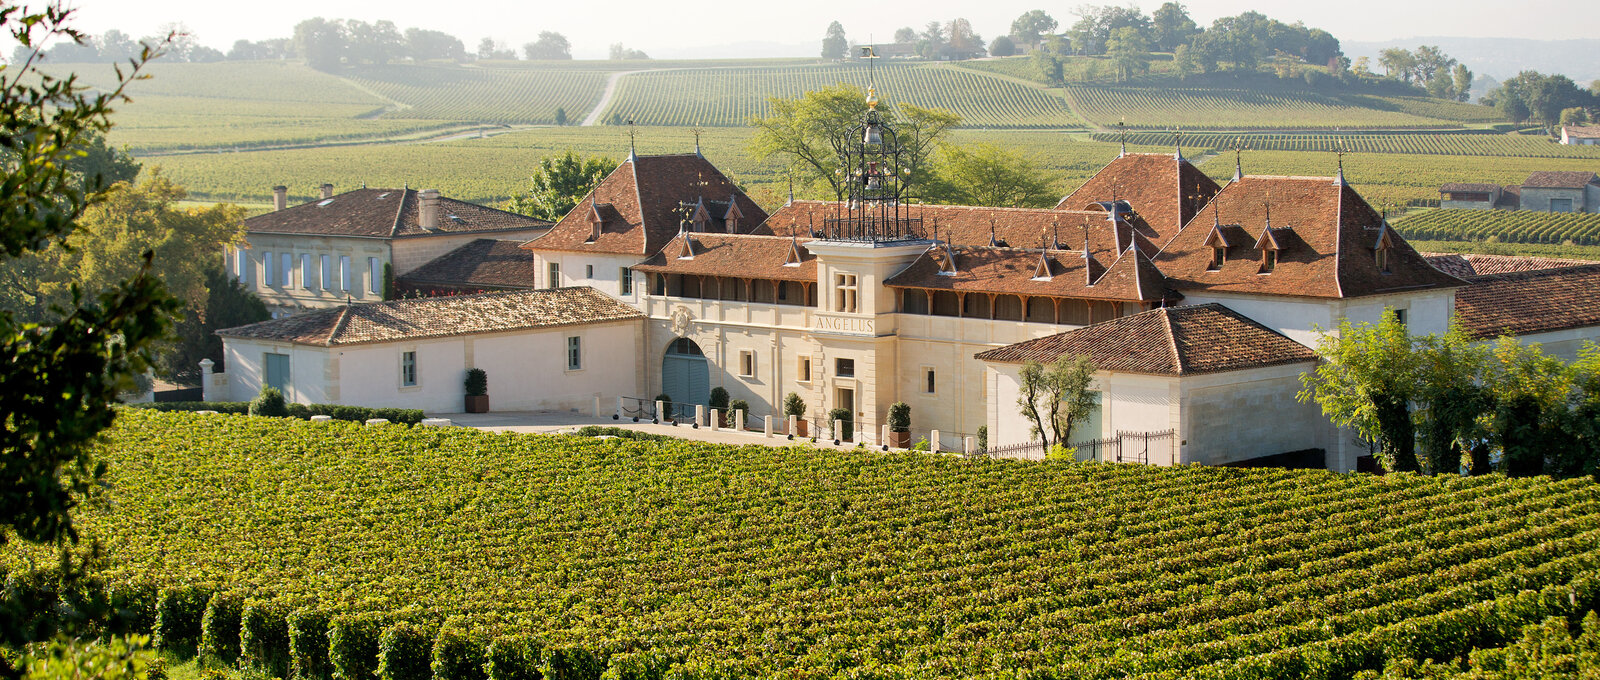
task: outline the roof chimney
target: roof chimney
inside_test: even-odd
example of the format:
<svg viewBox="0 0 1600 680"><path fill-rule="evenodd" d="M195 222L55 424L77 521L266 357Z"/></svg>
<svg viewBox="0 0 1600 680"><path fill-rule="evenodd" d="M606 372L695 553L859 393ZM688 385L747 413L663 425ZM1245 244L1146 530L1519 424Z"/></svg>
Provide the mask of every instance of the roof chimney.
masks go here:
<svg viewBox="0 0 1600 680"><path fill-rule="evenodd" d="M334 186L330 183L324 183L321 187L321 199L329 199L333 197L333 192Z"/></svg>
<svg viewBox="0 0 1600 680"><path fill-rule="evenodd" d="M283 185L273 186L274 200L274 210L284 210L287 206L287 187Z"/></svg>
<svg viewBox="0 0 1600 680"><path fill-rule="evenodd" d="M438 228L440 205L440 195L437 189L425 189L420 194L420 203L419 220L421 228L432 231Z"/></svg>

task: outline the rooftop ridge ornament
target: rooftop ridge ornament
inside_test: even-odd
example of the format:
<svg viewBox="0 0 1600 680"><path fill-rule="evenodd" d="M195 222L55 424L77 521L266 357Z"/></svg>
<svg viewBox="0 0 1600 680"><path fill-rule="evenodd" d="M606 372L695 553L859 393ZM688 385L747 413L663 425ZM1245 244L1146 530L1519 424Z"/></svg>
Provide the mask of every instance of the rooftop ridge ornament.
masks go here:
<svg viewBox="0 0 1600 680"><path fill-rule="evenodd" d="M1235 173L1232 181L1237 182L1242 181L1243 177L1242 166L1242 137L1236 137L1234 149L1236 156L1236 164Z"/></svg>
<svg viewBox="0 0 1600 680"><path fill-rule="evenodd" d="M696 156L704 158L701 149L701 136L705 130L697 126L692 128L691 129L695 143L694 152Z"/></svg>
<svg viewBox="0 0 1600 680"><path fill-rule="evenodd" d="M869 62L869 82L865 98L866 109L858 121L843 137L844 143L839 152L839 171L842 181L834 217L825 218L824 232L827 238L847 241L892 242L919 238L921 220L906 214L907 150L902 147L897 131L878 107L879 102L873 65L878 56L872 46L861 46L861 58Z"/></svg>
<svg viewBox="0 0 1600 680"><path fill-rule="evenodd" d="M1175 128L1174 133L1175 152L1174 157L1176 161L1181 162L1186 161L1181 151L1181 136L1182 138L1181 128Z"/></svg>
<svg viewBox="0 0 1600 680"><path fill-rule="evenodd" d="M1346 153L1342 143L1336 145L1336 150L1338 167L1336 177L1333 183L1336 186L1346 186L1346 181L1343 168L1343 157Z"/></svg>
<svg viewBox="0 0 1600 680"><path fill-rule="evenodd" d="M1126 157L1127 153L1126 143L1127 137L1125 118L1125 116L1119 121L1118 126L1120 141L1120 150L1118 156L1118 158Z"/></svg>
<svg viewBox="0 0 1600 680"><path fill-rule="evenodd" d="M635 145L636 132L633 119L629 118L626 122L628 127L629 147L628 161L632 162L637 160Z"/></svg>

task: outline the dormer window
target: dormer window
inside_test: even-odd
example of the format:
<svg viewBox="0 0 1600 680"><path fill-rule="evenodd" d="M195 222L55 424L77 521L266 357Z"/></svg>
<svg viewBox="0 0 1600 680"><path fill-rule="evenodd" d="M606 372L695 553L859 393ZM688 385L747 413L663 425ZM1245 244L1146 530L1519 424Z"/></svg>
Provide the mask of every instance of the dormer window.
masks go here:
<svg viewBox="0 0 1600 680"><path fill-rule="evenodd" d="M1380 272L1387 274L1392 273L1390 252L1394 244L1393 237L1386 222L1380 226L1380 232L1375 244L1375 263Z"/></svg>
<svg viewBox="0 0 1600 680"><path fill-rule="evenodd" d="M1277 260L1277 250L1273 249L1268 249L1263 251L1263 256L1261 266L1259 273L1264 274L1270 274L1274 270Z"/></svg>
<svg viewBox="0 0 1600 680"><path fill-rule="evenodd" d="M1207 270L1210 271L1218 271L1226 261L1226 248L1222 246L1213 246L1212 251L1212 258Z"/></svg>
<svg viewBox="0 0 1600 680"><path fill-rule="evenodd" d="M1270 274L1275 268L1281 246L1278 237L1278 233L1284 230L1276 230L1270 227L1265 228L1261 236L1256 243L1256 248L1262 251L1261 265L1258 271L1259 274Z"/></svg>
<svg viewBox="0 0 1600 680"><path fill-rule="evenodd" d="M1375 250L1375 263L1381 272L1386 274L1391 273L1389 258L1389 249L1381 246Z"/></svg>

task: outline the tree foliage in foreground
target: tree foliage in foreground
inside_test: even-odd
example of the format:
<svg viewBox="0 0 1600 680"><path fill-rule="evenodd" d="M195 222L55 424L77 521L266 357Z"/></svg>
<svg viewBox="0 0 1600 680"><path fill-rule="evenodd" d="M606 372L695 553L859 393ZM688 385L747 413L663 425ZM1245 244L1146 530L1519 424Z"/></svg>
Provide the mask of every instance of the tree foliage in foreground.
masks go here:
<svg viewBox="0 0 1600 680"><path fill-rule="evenodd" d="M510 211L553 222L561 219L569 212L608 175L618 167L619 163L608 157L599 156L584 158L577 156L569 149L562 157L548 156L540 160L538 168L530 178L530 189L512 198L505 208Z"/></svg>
<svg viewBox="0 0 1600 680"><path fill-rule="evenodd" d="M1084 356L1071 357L1063 356L1047 367L1031 360L1024 364L1020 372L1020 393L1017 403L1023 415L1031 424L1030 434L1041 439L1045 451L1056 445L1066 446L1071 444L1073 427L1086 420L1096 405L1096 395L1091 389L1095 367L1091 360Z"/></svg>

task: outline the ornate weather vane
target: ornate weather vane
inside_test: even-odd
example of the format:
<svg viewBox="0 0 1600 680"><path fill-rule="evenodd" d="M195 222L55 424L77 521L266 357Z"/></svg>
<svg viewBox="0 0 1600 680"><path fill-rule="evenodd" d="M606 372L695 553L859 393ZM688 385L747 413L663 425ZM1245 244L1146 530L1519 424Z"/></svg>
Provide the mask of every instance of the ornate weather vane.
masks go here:
<svg viewBox="0 0 1600 680"><path fill-rule="evenodd" d="M906 214L906 181L909 174L906 153L893 126L878 109L879 101L875 85L870 79L865 101L867 108L860 123L850 129L841 153L839 174L842 180L841 203L837 204L836 217L824 221L828 238L847 240L890 241L916 238L921 221ZM862 57L869 63L869 79L873 76L872 65L878 57L871 46L862 46Z"/></svg>

